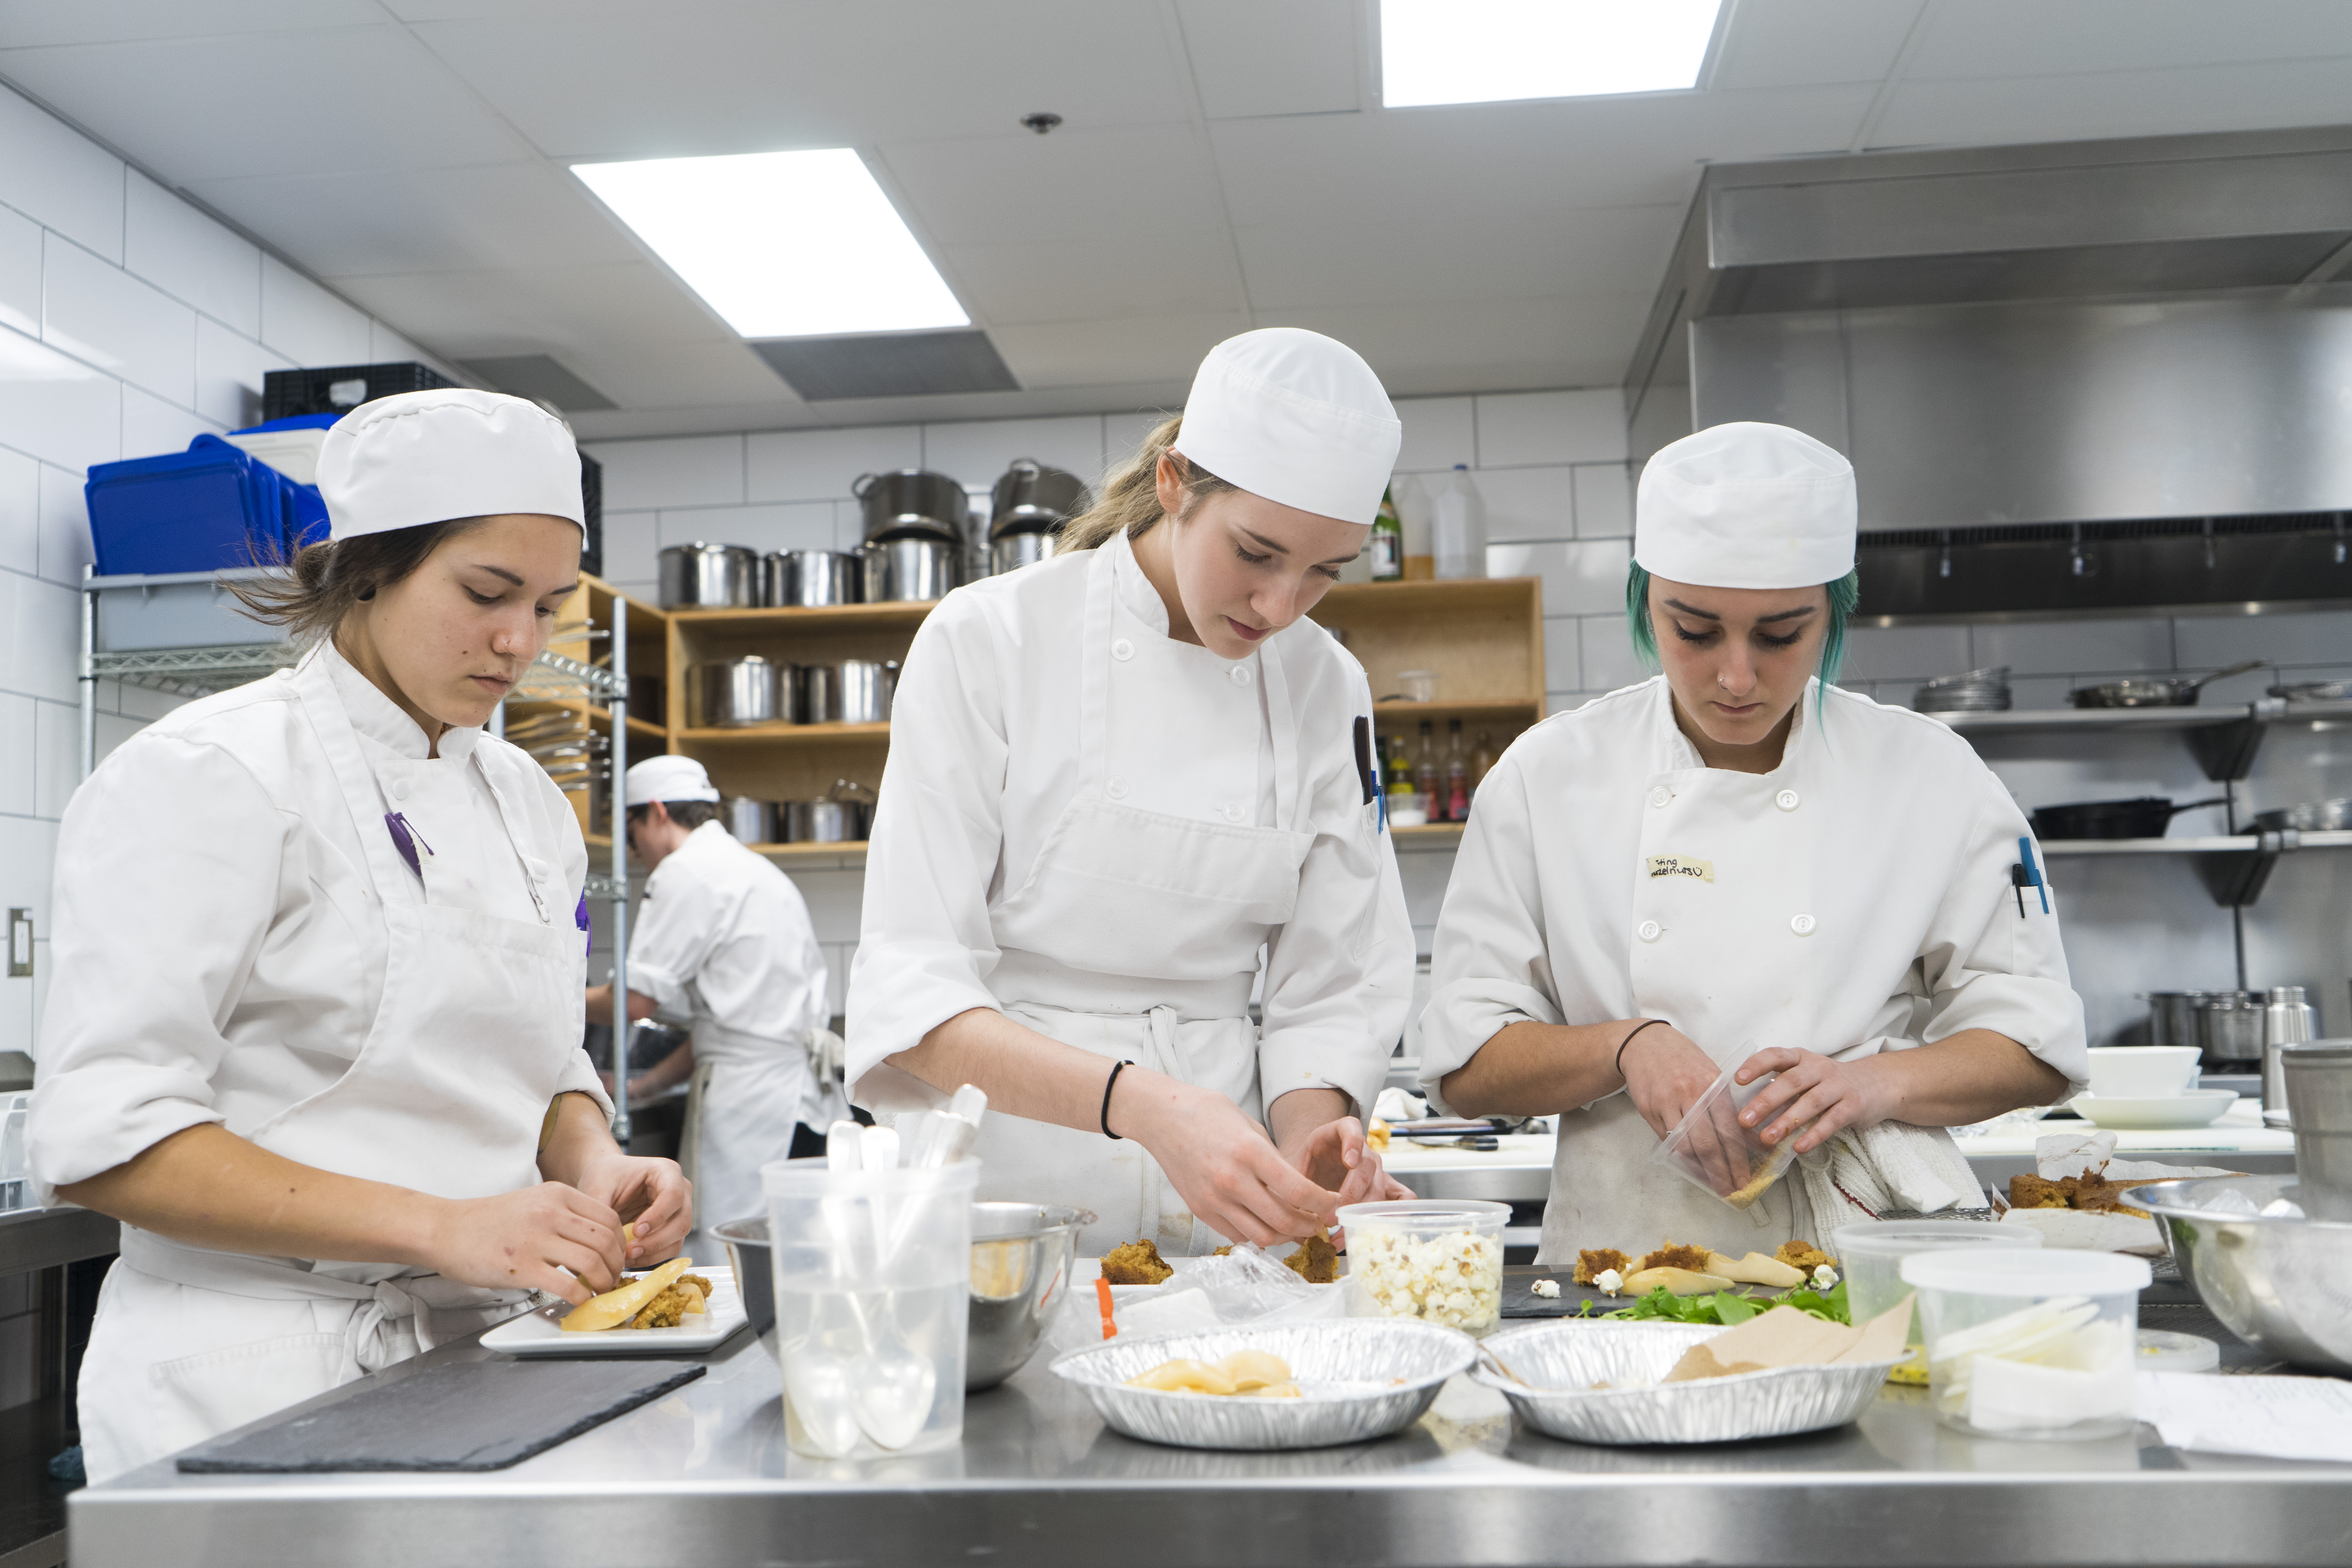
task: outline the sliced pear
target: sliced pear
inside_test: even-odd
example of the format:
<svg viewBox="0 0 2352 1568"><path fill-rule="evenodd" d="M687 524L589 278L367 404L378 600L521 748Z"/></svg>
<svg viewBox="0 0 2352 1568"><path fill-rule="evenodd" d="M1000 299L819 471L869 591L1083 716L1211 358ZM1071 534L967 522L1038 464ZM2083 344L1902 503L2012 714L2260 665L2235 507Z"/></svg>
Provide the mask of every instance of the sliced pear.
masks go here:
<svg viewBox="0 0 2352 1568"><path fill-rule="evenodd" d="M1706 1272L1738 1282L1782 1289L1791 1289L1805 1283L1806 1274L1789 1264L1752 1250L1737 1261L1719 1252L1709 1251Z"/></svg>
<svg viewBox="0 0 2352 1568"><path fill-rule="evenodd" d="M689 1258L675 1258L611 1291L593 1297L591 1300L573 1308L561 1321L560 1327L566 1331L595 1331L612 1329L631 1320L650 1301L664 1291L691 1267Z"/></svg>
<svg viewBox="0 0 2352 1568"><path fill-rule="evenodd" d="M1731 1289L1736 1281L1727 1277L1669 1267L1658 1267L1639 1271L1626 1278L1622 1288L1622 1293L1629 1296L1643 1296L1663 1286L1677 1297L1702 1295Z"/></svg>

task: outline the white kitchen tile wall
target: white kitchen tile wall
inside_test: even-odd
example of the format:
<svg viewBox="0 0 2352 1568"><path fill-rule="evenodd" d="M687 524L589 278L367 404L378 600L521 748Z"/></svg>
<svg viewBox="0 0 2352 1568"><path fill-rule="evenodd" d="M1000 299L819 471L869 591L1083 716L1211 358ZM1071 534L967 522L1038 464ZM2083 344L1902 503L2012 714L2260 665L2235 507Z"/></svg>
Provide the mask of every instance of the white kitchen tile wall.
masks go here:
<svg viewBox="0 0 2352 1568"><path fill-rule="evenodd" d="M415 354L405 338L285 266L12 92L0 88L0 906L35 910L36 976L0 980L0 1049L29 1049L47 977L50 872L57 825L78 773L79 579L91 552L81 490L89 465L183 448L197 432L221 432L258 418L263 371L299 364L341 364ZM178 700L100 683L99 739L101 756Z"/></svg>
<svg viewBox="0 0 2352 1568"><path fill-rule="evenodd" d="M757 433L747 437L748 500L755 501L832 500L849 497L852 484L862 475L924 466L924 444L920 426L903 426L849 429Z"/></svg>

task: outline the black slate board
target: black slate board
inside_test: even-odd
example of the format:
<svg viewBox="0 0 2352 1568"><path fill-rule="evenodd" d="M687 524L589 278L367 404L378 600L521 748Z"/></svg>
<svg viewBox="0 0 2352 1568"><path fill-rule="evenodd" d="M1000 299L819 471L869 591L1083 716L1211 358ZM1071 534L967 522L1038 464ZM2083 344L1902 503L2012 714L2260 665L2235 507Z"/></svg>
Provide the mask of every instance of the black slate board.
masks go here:
<svg viewBox="0 0 2352 1568"><path fill-rule="evenodd" d="M1504 1270L1501 1313L1503 1319L1541 1319L1575 1315L1583 1310L1583 1303L1591 1300L1593 1315L1633 1304L1627 1297L1610 1298L1593 1287L1575 1284L1571 1279L1572 1268L1553 1269L1531 1266L1511 1266ZM1536 1280L1545 1279L1557 1280L1561 1293L1556 1300L1532 1295L1531 1288Z"/></svg>
<svg viewBox="0 0 2352 1568"><path fill-rule="evenodd" d="M681 1362L551 1359L450 1363L425 1368L244 1436L205 1444L178 1458L177 1468L186 1473L276 1473L373 1471L486 1471L509 1467L706 1374L707 1366Z"/></svg>

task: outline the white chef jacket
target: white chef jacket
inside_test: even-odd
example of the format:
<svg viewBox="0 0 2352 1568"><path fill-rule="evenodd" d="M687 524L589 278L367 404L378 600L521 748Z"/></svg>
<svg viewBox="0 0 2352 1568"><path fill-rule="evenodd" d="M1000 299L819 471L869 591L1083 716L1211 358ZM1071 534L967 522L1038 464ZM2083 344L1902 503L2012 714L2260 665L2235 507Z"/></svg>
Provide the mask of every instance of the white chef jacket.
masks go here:
<svg viewBox="0 0 2352 1568"><path fill-rule="evenodd" d="M39 1076L27 1126L39 1203L55 1203L55 1188L105 1172L188 1125L217 1121L240 1135L337 1081L363 1043L381 1000L386 945L384 922L343 795L285 677L268 679L189 704L141 731L110 756L72 796L61 828L54 879L54 970L39 1044ZM385 794L433 838L425 866L432 901L530 922L540 916L487 783L468 763L478 750L513 798L536 807L518 827L524 853L556 869L568 917L583 891L588 860L572 808L529 755L477 728L446 731L434 761L423 730L329 645L319 650ZM610 1109L584 1052L572 1062L558 1092L584 1092Z"/></svg>
<svg viewBox="0 0 2352 1568"><path fill-rule="evenodd" d="M2088 1070L2082 1005L2070 984L2056 918L2029 888L2021 917L2010 871L2030 830L2014 800L1967 742L1937 721L1842 689L1812 684L1799 705L1780 767L1763 776L1706 768L1675 722L1662 676L1544 721L1508 747L1481 786L1441 913L1421 1035L1423 1087L1442 1108L1442 1081L1507 1025L1664 1017L1727 1068L1760 1048L1798 1047L1848 1060L1987 1027L2016 1040L2080 1087ZM1739 1254L1759 1242L1759 1224L1802 1232L1801 1184L1785 1180L1745 1215L1645 1161L1658 1142L1626 1096L1618 1091L1562 1117L1542 1257L1555 1262L1582 1247L1650 1248L1665 1236Z"/></svg>
<svg viewBox="0 0 2352 1568"><path fill-rule="evenodd" d="M834 1119L835 1102L813 1072L808 1041L829 1022L827 970L802 894L788 877L712 820L699 826L652 871L630 935L629 987L652 998L662 1014L692 1020L697 1065L714 1068L702 1100L696 1176L698 1215L714 1224L762 1210L758 1165L788 1157L796 1122L822 1131Z"/></svg>
<svg viewBox="0 0 2352 1568"><path fill-rule="evenodd" d="M1256 1065L1265 1104L1295 1088L1336 1087L1364 1109L1376 1098L1409 1005L1414 947L1391 841L1369 822L1352 726L1371 710L1362 668L1320 627L1303 618L1236 662L1169 637L1166 608L1121 534L1108 542L1124 634L1110 647L1125 670L1149 670L1153 702L1113 702L1104 747L1124 805L1205 823L1276 826L1275 749L1259 660L1279 660L1297 728L1297 784L1312 828L1292 919L1273 932L1259 964L1211 977L1103 973L1063 962L1067 953L1000 947L992 913L1023 888L1065 809L1082 788L1080 718L1087 573L1098 552L1077 552L955 590L924 621L894 697L892 744L869 846L860 946L852 963L846 1064L853 1099L868 1105L896 1071L883 1062L965 1010L1029 1005L1082 1014L1129 1015L1165 1006L1182 1021L1246 1018L1255 981L1263 997Z"/></svg>

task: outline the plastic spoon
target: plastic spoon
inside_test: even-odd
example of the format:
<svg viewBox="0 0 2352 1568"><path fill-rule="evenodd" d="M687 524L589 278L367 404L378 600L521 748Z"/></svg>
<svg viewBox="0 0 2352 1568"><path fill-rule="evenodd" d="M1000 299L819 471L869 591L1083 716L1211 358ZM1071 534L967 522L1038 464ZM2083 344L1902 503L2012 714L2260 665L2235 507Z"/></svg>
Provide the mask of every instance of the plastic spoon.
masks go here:
<svg viewBox="0 0 2352 1568"><path fill-rule="evenodd" d="M814 1320L808 1334L782 1343L781 1359L791 1412L812 1446L827 1458L844 1458L856 1447L861 1429L856 1412L856 1395L851 1362L824 1348L826 1341L854 1335L861 1346L865 1337L852 1301L845 1316L835 1305L842 1299L828 1291L816 1296ZM862 1169L861 1126L845 1119L828 1129L826 1159L831 1172L853 1172ZM850 1223L847 1203L828 1198L824 1207L835 1247L834 1270L837 1278L845 1275Z"/></svg>

